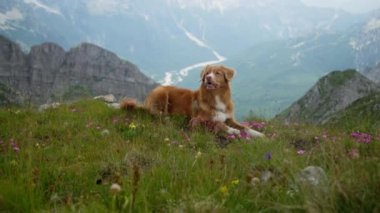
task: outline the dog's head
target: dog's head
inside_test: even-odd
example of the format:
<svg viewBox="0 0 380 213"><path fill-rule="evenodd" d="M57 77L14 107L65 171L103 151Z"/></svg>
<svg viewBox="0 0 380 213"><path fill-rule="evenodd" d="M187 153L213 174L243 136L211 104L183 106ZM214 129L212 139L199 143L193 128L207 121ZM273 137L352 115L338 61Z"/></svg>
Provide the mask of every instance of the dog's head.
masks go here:
<svg viewBox="0 0 380 213"><path fill-rule="evenodd" d="M212 90L224 87L224 86L228 85L229 81L233 78L235 71L222 65L208 65L202 70L201 75L202 86L209 90Z"/></svg>

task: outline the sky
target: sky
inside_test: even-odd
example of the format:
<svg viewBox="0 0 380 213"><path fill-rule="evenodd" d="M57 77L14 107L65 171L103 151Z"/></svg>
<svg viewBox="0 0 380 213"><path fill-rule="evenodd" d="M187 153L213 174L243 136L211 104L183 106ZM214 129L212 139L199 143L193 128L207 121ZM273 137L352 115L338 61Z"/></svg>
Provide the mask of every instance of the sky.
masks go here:
<svg viewBox="0 0 380 213"><path fill-rule="evenodd" d="M301 0L301 1L310 6L326 7L331 8L343 9L344 10L355 13L360 13L367 12L374 9L380 8L380 0Z"/></svg>

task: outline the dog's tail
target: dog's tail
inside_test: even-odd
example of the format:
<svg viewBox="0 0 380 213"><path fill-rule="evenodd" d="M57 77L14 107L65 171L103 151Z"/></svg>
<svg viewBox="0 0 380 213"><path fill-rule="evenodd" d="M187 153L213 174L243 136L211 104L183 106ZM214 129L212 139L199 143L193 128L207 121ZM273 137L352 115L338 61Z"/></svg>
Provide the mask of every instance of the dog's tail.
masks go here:
<svg viewBox="0 0 380 213"><path fill-rule="evenodd" d="M144 108L142 104L138 103L136 99L129 98L125 97L127 98L123 98L120 102L120 109L129 111L137 109L142 109Z"/></svg>

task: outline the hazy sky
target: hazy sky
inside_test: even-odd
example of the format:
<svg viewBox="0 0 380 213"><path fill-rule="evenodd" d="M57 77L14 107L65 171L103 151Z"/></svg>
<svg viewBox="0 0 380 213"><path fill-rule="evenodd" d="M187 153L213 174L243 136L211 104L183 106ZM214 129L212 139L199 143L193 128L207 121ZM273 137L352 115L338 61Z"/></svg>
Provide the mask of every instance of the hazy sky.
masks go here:
<svg viewBox="0 0 380 213"><path fill-rule="evenodd" d="M324 7L337 8L346 10L346 11L358 13L367 12L374 9L379 8L380 8L380 0L300 0L302 1L308 5L315 6Z"/></svg>

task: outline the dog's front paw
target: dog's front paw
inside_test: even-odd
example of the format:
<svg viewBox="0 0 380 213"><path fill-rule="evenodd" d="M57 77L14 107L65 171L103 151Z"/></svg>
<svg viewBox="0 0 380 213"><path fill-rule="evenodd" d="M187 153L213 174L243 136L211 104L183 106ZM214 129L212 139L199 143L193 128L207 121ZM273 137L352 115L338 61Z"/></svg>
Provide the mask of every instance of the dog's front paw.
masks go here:
<svg viewBox="0 0 380 213"><path fill-rule="evenodd" d="M228 134L231 134L240 135L240 130L229 127L227 131Z"/></svg>
<svg viewBox="0 0 380 213"><path fill-rule="evenodd" d="M255 137L265 137L265 135L264 134L259 132L252 129L246 129L246 131L250 136Z"/></svg>

